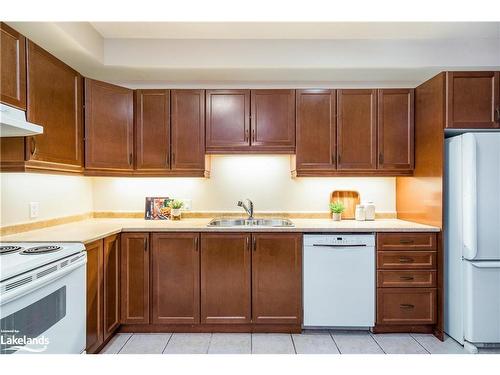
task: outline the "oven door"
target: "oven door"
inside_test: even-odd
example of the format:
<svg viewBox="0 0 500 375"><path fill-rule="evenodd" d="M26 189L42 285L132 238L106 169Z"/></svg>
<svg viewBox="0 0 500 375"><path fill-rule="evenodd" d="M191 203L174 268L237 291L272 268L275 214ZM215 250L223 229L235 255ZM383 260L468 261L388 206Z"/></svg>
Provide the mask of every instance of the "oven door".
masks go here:
<svg viewBox="0 0 500 375"><path fill-rule="evenodd" d="M48 275L26 284L2 295L0 305L1 330L0 335L1 342L0 349L1 354L41 353L64 354L78 354L84 352L86 339L86 254L84 253L77 261Z"/></svg>

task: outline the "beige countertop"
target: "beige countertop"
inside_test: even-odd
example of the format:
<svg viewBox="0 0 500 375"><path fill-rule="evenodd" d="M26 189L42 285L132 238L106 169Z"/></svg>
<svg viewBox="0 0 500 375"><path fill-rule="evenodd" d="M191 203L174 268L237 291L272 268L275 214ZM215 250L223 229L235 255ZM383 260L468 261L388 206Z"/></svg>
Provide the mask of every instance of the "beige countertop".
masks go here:
<svg viewBox="0 0 500 375"><path fill-rule="evenodd" d="M175 231L213 232L327 232L439 232L440 228L396 219L378 219L374 221L366 221L344 220L340 222L335 222L329 219L291 219L295 226L291 227L279 228L250 227L242 228L233 227L217 228L206 226L210 218L191 218L178 221L151 221L140 219L117 218L119 219L89 219L51 227L3 236L0 240L2 242L78 242L88 243L121 232L150 232Z"/></svg>

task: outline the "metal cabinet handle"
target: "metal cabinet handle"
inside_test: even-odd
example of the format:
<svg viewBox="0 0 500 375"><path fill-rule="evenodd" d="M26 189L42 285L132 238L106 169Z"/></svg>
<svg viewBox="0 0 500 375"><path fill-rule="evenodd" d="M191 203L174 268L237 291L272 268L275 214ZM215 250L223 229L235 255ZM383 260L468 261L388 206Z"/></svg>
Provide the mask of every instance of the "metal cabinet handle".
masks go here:
<svg viewBox="0 0 500 375"><path fill-rule="evenodd" d="M413 258L407 257L399 257L400 264L401 263L412 263L414 261Z"/></svg>
<svg viewBox="0 0 500 375"><path fill-rule="evenodd" d="M249 238L247 235L246 240L246 249L249 250L250 250Z"/></svg>
<svg viewBox="0 0 500 375"><path fill-rule="evenodd" d="M400 308L403 309L414 309L415 306L412 304L400 304Z"/></svg>
<svg viewBox="0 0 500 375"><path fill-rule="evenodd" d="M412 276L402 276L401 275L400 280L407 281L413 281L414 279L414 277Z"/></svg>
<svg viewBox="0 0 500 375"><path fill-rule="evenodd" d="M198 237L197 235L194 239L195 252L196 251L198 251Z"/></svg>
<svg viewBox="0 0 500 375"><path fill-rule="evenodd" d="M402 244L413 244L414 242L414 240L412 239L400 239L399 243L400 242Z"/></svg>

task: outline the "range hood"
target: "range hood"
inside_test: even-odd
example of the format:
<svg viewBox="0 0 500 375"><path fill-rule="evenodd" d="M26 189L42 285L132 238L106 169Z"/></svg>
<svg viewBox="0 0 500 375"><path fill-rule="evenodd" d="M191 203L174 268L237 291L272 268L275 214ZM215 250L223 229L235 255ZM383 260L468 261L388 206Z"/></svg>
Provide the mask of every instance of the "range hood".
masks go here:
<svg viewBox="0 0 500 375"><path fill-rule="evenodd" d="M9 137L30 136L44 133L43 132L43 127L29 122L26 119L26 115L24 111L5 105L0 103L0 137Z"/></svg>

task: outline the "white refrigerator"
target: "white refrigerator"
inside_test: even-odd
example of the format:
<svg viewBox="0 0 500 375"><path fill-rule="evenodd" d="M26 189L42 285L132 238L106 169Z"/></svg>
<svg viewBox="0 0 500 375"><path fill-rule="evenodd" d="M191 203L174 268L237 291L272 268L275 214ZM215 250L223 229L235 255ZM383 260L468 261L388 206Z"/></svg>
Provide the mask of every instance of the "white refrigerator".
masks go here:
<svg viewBox="0 0 500 375"><path fill-rule="evenodd" d="M500 133L468 133L446 139L445 203L444 232L445 264L445 332L474 353L478 347L500 346Z"/></svg>

